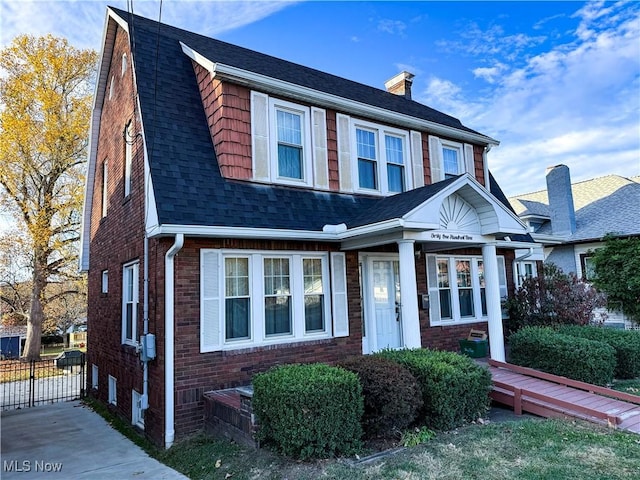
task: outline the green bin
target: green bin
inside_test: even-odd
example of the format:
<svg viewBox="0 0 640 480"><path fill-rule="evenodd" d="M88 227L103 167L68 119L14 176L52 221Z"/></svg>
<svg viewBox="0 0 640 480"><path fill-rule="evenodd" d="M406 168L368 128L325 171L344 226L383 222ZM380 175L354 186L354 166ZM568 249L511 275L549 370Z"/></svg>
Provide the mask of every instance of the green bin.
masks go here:
<svg viewBox="0 0 640 480"><path fill-rule="evenodd" d="M476 339L471 340L465 339L460 339L459 341L461 353L470 357L475 358L482 358L487 356L488 340Z"/></svg>

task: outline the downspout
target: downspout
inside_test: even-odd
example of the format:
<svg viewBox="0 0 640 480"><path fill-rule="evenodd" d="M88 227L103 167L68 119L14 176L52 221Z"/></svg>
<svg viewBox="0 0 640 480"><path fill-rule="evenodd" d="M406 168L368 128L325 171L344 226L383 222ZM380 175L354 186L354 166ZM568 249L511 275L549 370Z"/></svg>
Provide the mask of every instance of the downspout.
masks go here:
<svg viewBox="0 0 640 480"><path fill-rule="evenodd" d="M167 252L165 256L165 369L165 449L171 448L175 437L174 422L175 415L174 394L174 285L175 281L174 276L174 257L180 251L183 246L184 240L184 234L178 233L175 237L175 242Z"/></svg>
<svg viewBox="0 0 640 480"><path fill-rule="evenodd" d="M148 237L145 228L144 241L143 268L143 335L146 336L149 332L149 294L148 285L149 287L148 266ZM148 374L148 363L150 359L145 355L142 356L143 368L143 388L141 409L145 410L148 409L149 404L148 399L149 383Z"/></svg>

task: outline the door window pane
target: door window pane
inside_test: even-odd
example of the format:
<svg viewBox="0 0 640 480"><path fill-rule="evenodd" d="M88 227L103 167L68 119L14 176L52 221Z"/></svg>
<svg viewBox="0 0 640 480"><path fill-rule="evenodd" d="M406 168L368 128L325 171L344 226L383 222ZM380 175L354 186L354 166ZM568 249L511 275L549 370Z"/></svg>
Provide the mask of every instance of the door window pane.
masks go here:
<svg viewBox="0 0 640 480"><path fill-rule="evenodd" d="M473 295L473 289L471 275L471 264L470 260L456 260L456 277L461 317L470 317L474 316Z"/></svg>

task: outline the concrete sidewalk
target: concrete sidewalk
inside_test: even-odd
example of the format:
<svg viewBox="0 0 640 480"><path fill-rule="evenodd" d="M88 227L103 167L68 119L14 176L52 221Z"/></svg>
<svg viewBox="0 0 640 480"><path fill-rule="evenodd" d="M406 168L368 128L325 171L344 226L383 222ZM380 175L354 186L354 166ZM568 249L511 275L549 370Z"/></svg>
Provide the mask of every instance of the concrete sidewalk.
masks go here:
<svg viewBox="0 0 640 480"><path fill-rule="evenodd" d="M40 478L47 479L104 479L115 480L132 478L139 479L188 479L181 474L152 458L128 439L109 426L102 417L78 401L71 401L25 409L2 412L0 420L1 451L0 466L0 476L3 480Z"/></svg>

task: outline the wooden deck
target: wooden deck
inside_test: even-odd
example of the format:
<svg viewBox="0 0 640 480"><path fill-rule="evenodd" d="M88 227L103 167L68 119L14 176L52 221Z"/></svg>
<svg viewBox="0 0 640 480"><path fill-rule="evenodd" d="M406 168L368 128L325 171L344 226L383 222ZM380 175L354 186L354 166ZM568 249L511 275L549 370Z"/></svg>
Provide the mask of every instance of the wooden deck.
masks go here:
<svg viewBox="0 0 640 480"><path fill-rule="evenodd" d="M488 359L488 367L492 375L493 389L490 395L494 401L512 407L517 415L527 412L544 417L576 418L640 434L640 396L617 391L526 368Z"/></svg>

